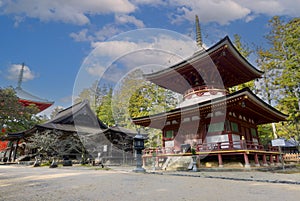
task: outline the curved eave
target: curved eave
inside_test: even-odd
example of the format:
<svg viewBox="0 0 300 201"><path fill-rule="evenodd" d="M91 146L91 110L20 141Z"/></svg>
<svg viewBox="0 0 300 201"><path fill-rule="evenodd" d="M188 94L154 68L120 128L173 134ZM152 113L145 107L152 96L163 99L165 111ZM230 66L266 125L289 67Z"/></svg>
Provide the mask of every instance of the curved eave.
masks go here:
<svg viewBox="0 0 300 201"><path fill-rule="evenodd" d="M256 124L260 125L261 124L274 123L282 121L286 121L286 119L288 116L279 111L275 108L265 102L258 97L247 88L246 91L244 88L243 96L244 94L243 98L246 107L241 109L240 111L249 116L253 116L257 117L256 122Z"/></svg>
<svg viewBox="0 0 300 201"><path fill-rule="evenodd" d="M38 107L39 111L40 112L46 109L55 103L53 102L39 102L23 99L19 99L19 103L20 101L23 105L27 106L34 105Z"/></svg>
<svg viewBox="0 0 300 201"><path fill-rule="evenodd" d="M190 57L170 67L160 71L153 73L144 75L146 79L164 88L167 88L182 94L189 88L191 84L187 84L185 79L183 78L182 74L187 73L195 69L202 74L201 71L208 71L212 68L208 66L214 65L217 66L217 69L223 80L223 83L226 88L230 87L259 78L260 78L263 72L257 69L246 60L239 52L234 46L227 36L221 40L213 46L206 50L201 50L195 53ZM229 76L234 73L233 77L239 77L239 79L233 79ZM228 70L232 70L232 72L228 73ZM213 65L211 61L213 61Z"/></svg>
<svg viewBox="0 0 300 201"><path fill-rule="evenodd" d="M53 101L49 101L45 99L43 99L29 93L30 92L24 91L21 87L17 87L15 90L16 94L19 99L20 102L27 106L34 104L35 105L39 108L40 112L44 110L54 104L54 102Z"/></svg>
<svg viewBox="0 0 300 201"><path fill-rule="evenodd" d="M287 116L266 103L254 94L252 93L250 89L246 88L226 96L214 99L182 108L178 108L170 111L149 116L139 117L132 120L134 124L148 127L147 126L155 128L164 128L166 121L174 119L182 119L186 116L190 116L190 114L205 114L209 113L214 110L218 110L220 108L227 108L230 112L235 110L239 112L255 118L257 124L263 124L275 122L286 121ZM240 103L244 101L247 107L242 107Z"/></svg>
<svg viewBox="0 0 300 201"><path fill-rule="evenodd" d="M262 71L261 71L255 67L244 57L243 57L233 44L228 36L227 36L224 38L216 44L207 50L207 51L209 55L216 51L217 50L223 47L225 47L234 55L236 59L242 63L246 68L241 70L246 70L252 73L254 77L258 78L261 77L264 72Z"/></svg>

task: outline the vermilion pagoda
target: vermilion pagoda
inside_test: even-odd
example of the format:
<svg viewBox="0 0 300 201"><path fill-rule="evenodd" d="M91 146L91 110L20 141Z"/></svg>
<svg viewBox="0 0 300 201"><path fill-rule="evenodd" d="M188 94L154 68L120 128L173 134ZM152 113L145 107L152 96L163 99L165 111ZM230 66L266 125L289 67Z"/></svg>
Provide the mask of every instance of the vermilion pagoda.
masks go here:
<svg viewBox="0 0 300 201"><path fill-rule="evenodd" d="M273 148L265 148L261 145L257 126L263 124L283 121L287 118L285 115L263 101L258 97L248 88L229 94L229 88L261 77L263 73L250 64L238 51L227 36L225 38L206 50L200 50L187 59L164 70L154 73L145 75L146 79L164 88L174 91L183 95L183 101L176 109L166 112L150 116L146 116L133 119L134 124L146 127L158 128L162 130L162 140L163 150L162 155L174 156L174 154L181 155L184 147L191 146L195 148L198 155L203 156L218 157L219 167L223 167L223 158L229 158L234 156L243 160L245 167L250 167L249 159L253 160L256 166L260 165L260 158L263 165L274 164L273 160L279 161L279 151ZM151 151L146 151L144 157L152 155Z"/></svg>
<svg viewBox="0 0 300 201"><path fill-rule="evenodd" d="M18 85L15 89L16 95L18 98L20 103L21 103L26 107L31 105L35 105L38 109L38 112L42 112L43 111L52 105L53 105L54 102L43 99L36 96L22 89L21 84L22 84L24 68L24 64L22 64L22 67L19 76ZM0 151L5 150L7 147L8 141L0 141ZM2 129L2 133L5 133L6 131L3 127Z"/></svg>
<svg viewBox="0 0 300 201"><path fill-rule="evenodd" d="M21 85L22 83L24 67L24 64L22 64L22 66L19 77L18 85L15 89L17 97L19 98L19 102L21 102L24 106L35 105L39 109L39 113L40 112L46 109L52 105L53 105L54 102L43 99L31 94L28 92L22 89Z"/></svg>

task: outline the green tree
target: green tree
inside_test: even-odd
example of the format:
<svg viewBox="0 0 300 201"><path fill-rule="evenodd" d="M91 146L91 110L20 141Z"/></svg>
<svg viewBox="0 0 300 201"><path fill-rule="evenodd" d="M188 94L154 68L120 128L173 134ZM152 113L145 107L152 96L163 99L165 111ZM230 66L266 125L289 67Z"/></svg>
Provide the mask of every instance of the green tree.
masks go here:
<svg viewBox="0 0 300 201"><path fill-rule="evenodd" d="M260 50L259 54L261 58L261 62L260 65L266 73L265 82L265 87L261 90L266 92L267 98L269 103L277 104L276 107L283 112L289 115L287 123L283 127L281 124L277 124L278 134L285 137L294 136L298 136L299 141L299 113L300 81L300 74L299 70L300 56L300 47L299 43L300 33L300 18L295 18L286 22L276 15L268 22L271 29L266 38L270 46L267 50Z"/></svg>
<svg viewBox="0 0 300 201"><path fill-rule="evenodd" d="M55 107L52 111L50 115L50 119L53 119L59 112L63 110L63 108L59 106Z"/></svg>
<svg viewBox="0 0 300 201"><path fill-rule="evenodd" d="M177 94L169 90L167 90L149 82L145 82L144 85L140 86L133 94L130 99L129 111L131 118L144 116L151 115L174 109L178 103ZM154 147L161 146L161 139L162 135L161 130L149 128L144 128L148 135L148 139L146 143L146 147Z"/></svg>
<svg viewBox="0 0 300 201"><path fill-rule="evenodd" d="M242 44L241 36L237 34L234 34L234 40L233 42L236 48L243 57L247 59L253 53L253 49L252 51L247 44L243 43ZM252 90L254 90L255 86L254 81L248 81L250 82L243 83L239 85L232 87L228 90L231 92L234 92L242 89L247 87L251 89Z"/></svg>
<svg viewBox="0 0 300 201"><path fill-rule="evenodd" d="M61 131L51 130L46 130L44 131L35 133L28 138L26 146L30 149L37 149L37 152L35 154L39 155L41 154L46 158L50 159L51 156L57 156L61 158L65 155L69 155L72 152L82 153L82 144L80 140L77 135L73 134L69 134L68 136L63 136L63 134Z"/></svg>
<svg viewBox="0 0 300 201"><path fill-rule="evenodd" d="M115 86L114 90L110 89L109 93L103 98L97 111L98 117L106 124L110 126L117 124L117 125L131 129L135 129L135 125L131 121L132 118L144 116L158 113L164 111L172 109L178 104L177 97L175 93L157 86L157 85L144 80L142 77L142 71L136 70L131 72L122 80L120 80L119 84ZM154 147L160 145L161 141L160 137L162 131L148 128L143 128L141 132L148 134L149 139L146 146Z"/></svg>
<svg viewBox="0 0 300 201"><path fill-rule="evenodd" d="M97 108L96 112L98 117L102 122L108 126L112 126L115 125L115 121L113 117L112 108L112 88L110 88L107 94L104 96L103 97L99 107Z"/></svg>
<svg viewBox="0 0 300 201"><path fill-rule="evenodd" d="M0 88L0 126L1 128L6 127L6 131L11 133L26 130L32 127L36 124L39 123L39 118L35 115L39 112L38 108L34 105L32 105L25 107L23 104L19 102L19 98L17 97L15 92L13 88L9 87L7 88Z"/></svg>
<svg viewBox="0 0 300 201"><path fill-rule="evenodd" d="M97 81L89 88L87 88L81 91L79 95L75 100L75 104L84 100L88 100L93 111L96 111L97 109L100 105L102 101L102 99L109 91L110 87L106 86L107 85L99 86L99 84Z"/></svg>

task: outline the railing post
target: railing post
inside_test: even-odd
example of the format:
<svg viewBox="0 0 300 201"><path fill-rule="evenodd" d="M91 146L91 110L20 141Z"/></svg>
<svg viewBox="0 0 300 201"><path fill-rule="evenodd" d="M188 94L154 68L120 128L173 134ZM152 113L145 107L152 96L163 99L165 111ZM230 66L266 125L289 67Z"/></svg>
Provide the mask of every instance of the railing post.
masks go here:
<svg viewBox="0 0 300 201"><path fill-rule="evenodd" d="M268 166L266 156L266 154L263 154L263 166Z"/></svg>
<svg viewBox="0 0 300 201"><path fill-rule="evenodd" d="M223 165L222 156L219 152L218 157L219 168L223 168Z"/></svg>
<svg viewBox="0 0 300 201"><path fill-rule="evenodd" d="M274 154L270 154L270 165L273 166L274 166L273 155Z"/></svg>
<svg viewBox="0 0 300 201"><path fill-rule="evenodd" d="M250 169L250 165L247 153L245 151L244 155L245 167L246 169Z"/></svg>
<svg viewBox="0 0 300 201"><path fill-rule="evenodd" d="M255 166L258 167L260 166L259 162L258 155L256 152L254 156L255 162Z"/></svg>

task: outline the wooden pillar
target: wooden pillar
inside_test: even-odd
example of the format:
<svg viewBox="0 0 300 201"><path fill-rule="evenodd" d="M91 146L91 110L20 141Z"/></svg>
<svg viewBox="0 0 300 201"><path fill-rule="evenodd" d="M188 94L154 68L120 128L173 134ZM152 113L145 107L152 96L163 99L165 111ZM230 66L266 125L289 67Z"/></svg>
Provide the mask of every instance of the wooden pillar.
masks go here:
<svg viewBox="0 0 300 201"><path fill-rule="evenodd" d="M245 151L244 155L244 159L245 165L244 167L248 169L250 169L250 165L248 157L248 155Z"/></svg>
<svg viewBox="0 0 300 201"><path fill-rule="evenodd" d="M11 157L13 150L14 142L12 141L10 141L11 143L9 155L7 162L11 162Z"/></svg>
<svg viewBox="0 0 300 201"><path fill-rule="evenodd" d="M254 156L255 162L255 166L257 167L261 166L260 165L258 157L258 154L256 152Z"/></svg>
<svg viewBox="0 0 300 201"><path fill-rule="evenodd" d="M268 166L267 159L266 158L266 154L263 154L263 166Z"/></svg>
<svg viewBox="0 0 300 201"><path fill-rule="evenodd" d="M275 156L276 161L276 165L280 165L280 158L278 154Z"/></svg>
<svg viewBox="0 0 300 201"><path fill-rule="evenodd" d="M222 156L219 152L218 156L218 160L219 166L221 168L223 168L223 165Z"/></svg>
<svg viewBox="0 0 300 201"><path fill-rule="evenodd" d="M273 158L273 154L270 154L270 165L272 165L273 167L274 163Z"/></svg>
<svg viewBox="0 0 300 201"><path fill-rule="evenodd" d="M17 151L19 142L19 138L16 142L16 146L14 148L14 152L13 161L12 159L13 163L16 159Z"/></svg>
<svg viewBox="0 0 300 201"><path fill-rule="evenodd" d="M228 135L229 145L229 149L233 149L233 144L232 133L229 133Z"/></svg>

